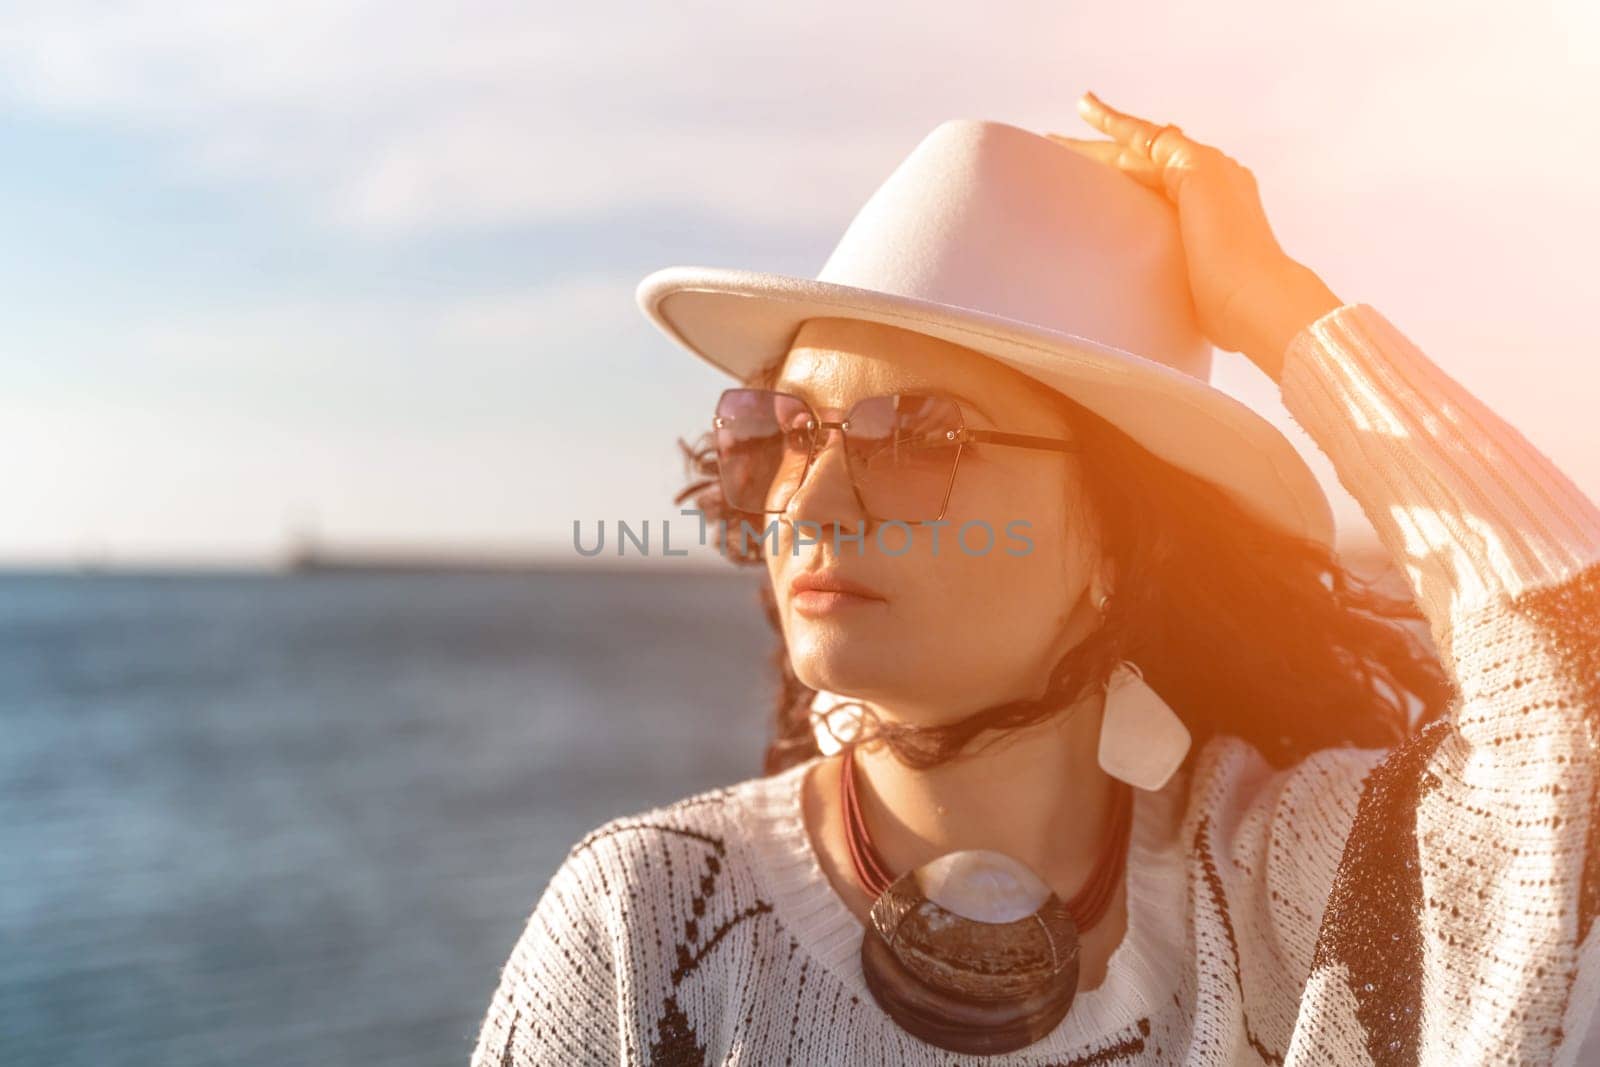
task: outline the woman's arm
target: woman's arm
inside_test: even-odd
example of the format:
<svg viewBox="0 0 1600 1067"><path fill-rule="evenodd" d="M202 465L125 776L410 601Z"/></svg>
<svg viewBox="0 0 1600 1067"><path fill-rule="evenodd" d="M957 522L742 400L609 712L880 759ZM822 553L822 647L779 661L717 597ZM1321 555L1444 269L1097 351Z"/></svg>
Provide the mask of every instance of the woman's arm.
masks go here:
<svg viewBox="0 0 1600 1067"><path fill-rule="evenodd" d="M1377 1062L1453 1061L1571 1062L1594 1007L1592 960L1600 940L1592 935L1600 888L1597 851L1595 726L1600 716L1600 510L1522 435L1432 362L1381 313L1360 303L1338 305L1297 330L1283 355L1281 381L1283 402L1324 452L1410 583L1459 695L1449 715L1383 761L1367 779L1317 936L1307 996L1289 1050L1304 1056L1357 1021ZM1283 307L1304 307L1307 296L1285 293Z"/></svg>
<svg viewBox="0 0 1600 1067"><path fill-rule="evenodd" d="M1481 642L1484 613L1512 609L1533 593L1576 582L1600 560L1600 510L1555 465L1514 428L1431 361L1383 315L1368 304L1339 304L1296 332L1283 357L1280 383L1284 403L1333 462L1340 480L1362 506L1384 546L1409 579L1446 666L1465 688L1464 672L1480 666L1460 659L1478 652L1476 648L1453 649L1465 629ZM1599 631L1591 627L1570 634L1593 641ZM1581 628L1591 617L1568 621Z"/></svg>
<svg viewBox="0 0 1600 1067"><path fill-rule="evenodd" d="M1600 511L1525 438L1439 368L1371 305L1344 303L1280 248L1268 225L1253 173L1232 157L1173 128L1115 110L1088 94L1078 110L1111 141L1056 138L1166 195L1177 208L1198 322L1216 346L1246 354L1281 385L1285 405L1327 455L1410 584L1458 692L1450 714L1380 761L1360 753L1325 753L1287 774L1269 775L1236 746L1217 749L1207 812L1227 812L1229 826L1203 821L1194 846L1205 855L1229 853L1206 867L1218 895L1245 907L1230 920L1222 901L1212 903L1238 946L1265 944L1298 975L1306 973L1309 928L1320 917L1304 996L1289 1015L1267 977L1239 972L1240 995L1273 1034L1285 1016L1295 1023L1286 1062L1572 1062L1596 1001L1600 872L1596 737L1600 705ZM1343 841L1323 907L1330 852Z"/></svg>
<svg viewBox="0 0 1600 1067"><path fill-rule="evenodd" d="M614 943L598 902L605 898L604 879L589 837L574 846L541 895L501 971L471 1055L470 1067L540 1067L547 1064L614 1065L623 1063Z"/></svg>

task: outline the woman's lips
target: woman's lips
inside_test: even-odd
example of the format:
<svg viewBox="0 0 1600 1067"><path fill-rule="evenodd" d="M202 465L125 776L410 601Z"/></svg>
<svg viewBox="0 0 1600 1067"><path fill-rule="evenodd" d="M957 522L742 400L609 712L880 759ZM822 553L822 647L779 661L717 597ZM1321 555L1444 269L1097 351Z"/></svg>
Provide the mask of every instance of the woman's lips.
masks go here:
<svg viewBox="0 0 1600 1067"><path fill-rule="evenodd" d="M825 590L808 590L795 595L791 601L795 610L804 615L811 616L819 616L863 606L886 603L882 599L865 597L859 595Z"/></svg>
<svg viewBox="0 0 1600 1067"><path fill-rule="evenodd" d="M866 586L827 572L812 572L797 576L790 584L790 601L795 610L801 614L814 617L873 605L886 603L885 599Z"/></svg>

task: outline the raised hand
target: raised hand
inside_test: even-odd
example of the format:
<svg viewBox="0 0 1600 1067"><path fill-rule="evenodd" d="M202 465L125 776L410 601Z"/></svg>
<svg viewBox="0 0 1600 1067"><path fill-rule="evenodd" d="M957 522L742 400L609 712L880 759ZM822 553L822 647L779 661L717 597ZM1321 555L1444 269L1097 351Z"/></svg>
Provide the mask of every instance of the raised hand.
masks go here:
<svg viewBox="0 0 1600 1067"><path fill-rule="evenodd" d="M1112 139L1080 139L1052 132L1045 136L1110 165L1167 197L1177 208L1192 294L1199 326L1216 347L1243 353L1276 380L1280 374L1284 349L1301 328L1342 303L1312 271L1283 252L1268 223L1252 171L1219 149L1187 135L1176 125L1159 123L1114 109L1088 91L1078 102L1080 116Z"/></svg>

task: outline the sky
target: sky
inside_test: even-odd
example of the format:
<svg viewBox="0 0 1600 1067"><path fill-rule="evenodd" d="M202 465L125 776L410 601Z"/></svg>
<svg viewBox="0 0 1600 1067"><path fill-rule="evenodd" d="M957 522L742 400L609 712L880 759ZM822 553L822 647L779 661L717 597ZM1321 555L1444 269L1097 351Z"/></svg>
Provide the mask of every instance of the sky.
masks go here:
<svg viewBox="0 0 1600 1067"><path fill-rule="evenodd" d="M421 546L574 559L572 524L671 519L684 474L675 439L699 434L724 379L655 331L633 303L638 279L667 264L737 266L814 277L854 212L926 132L949 117L988 118L1038 130L1094 137L1073 106L1082 91L1220 146L1255 172L1279 242L1348 302L1369 302L1598 497L1600 438L1593 413L1600 376L1600 321L1593 313L1600 217L1591 194L1600 165L1592 118L1600 104L1600 13L1586 0L1545 3L1134 4L720 3L93 3L0 3L0 466L7 478L0 564L269 565L306 532L333 546ZM1371 533L1317 448L1281 408L1275 385L1238 354L1217 353L1213 382L1271 418L1305 454L1334 501L1342 544Z"/></svg>

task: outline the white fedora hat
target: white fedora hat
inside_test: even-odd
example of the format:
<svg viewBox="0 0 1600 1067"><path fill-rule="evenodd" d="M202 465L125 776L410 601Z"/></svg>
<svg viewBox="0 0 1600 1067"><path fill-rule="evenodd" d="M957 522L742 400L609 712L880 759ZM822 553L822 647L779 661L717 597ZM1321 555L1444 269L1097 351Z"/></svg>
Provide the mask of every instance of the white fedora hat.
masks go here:
<svg viewBox="0 0 1600 1067"><path fill-rule="evenodd" d="M1169 463L1213 482L1252 513L1287 533L1334 545L1334 515L1322 488L1295 448L1268 420L1209 384L1213 349L1196 325L1175 209L1163 196L1101 162L1026 129L993 121L958 119L941 123L920 142L858 211L815 280L739 269L679 265L652 272L637 286L637 301L650 319L683 347L741 381L785 354L803 321L823 316L869 320L908 329L974 349L1023 372L1098 414Z"/></svg>

